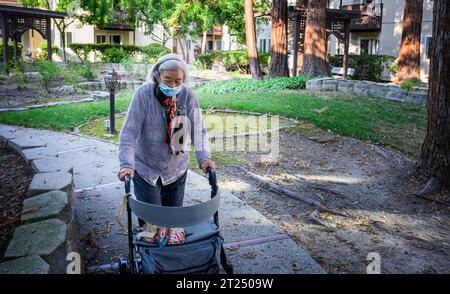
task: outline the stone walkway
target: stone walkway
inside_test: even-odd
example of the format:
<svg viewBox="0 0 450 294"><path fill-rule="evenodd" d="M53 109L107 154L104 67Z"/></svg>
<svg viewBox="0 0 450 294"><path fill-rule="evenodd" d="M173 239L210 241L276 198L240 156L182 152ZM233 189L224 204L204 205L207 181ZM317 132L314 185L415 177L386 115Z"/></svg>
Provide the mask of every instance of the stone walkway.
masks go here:
<svg viewBox="0 0 450 294"><path fill-rule="evenodd" d="M34 177L30 187L32 191L46 190L46 184L65 186L64 182L73 180L75 195L74 206L81 225L81 233L85 240L82 253L88 266L115 263L119 255L126 255L127 251L126 233L117 223L115 217L123 191L123 183L119 182L116 176L118 168L118 146L114 143L63 133L10 126L0 124L0 137L26 158L38 175ZM303 248L298 245L280 229L257 211L228 191L220 188L221 204L219 215L221 230L227 244L227 254L237 273L326 273ZM206 177L189 171L187 182L185 205L193 205L209 198L210 188Z"/></svg>

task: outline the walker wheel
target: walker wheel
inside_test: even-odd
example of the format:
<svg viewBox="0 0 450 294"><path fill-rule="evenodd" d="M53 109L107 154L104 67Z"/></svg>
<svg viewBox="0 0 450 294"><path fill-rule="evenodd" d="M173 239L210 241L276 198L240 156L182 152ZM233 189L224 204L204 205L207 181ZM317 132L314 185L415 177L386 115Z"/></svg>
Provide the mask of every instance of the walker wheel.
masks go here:
<svg viewBox="0 0 450 294"><path fill-rule="evenodd" d="M121 274L128 274L130 273L129 262L126 258L122 257L120 257L118 262L119 266L120 275Z"/></svg>

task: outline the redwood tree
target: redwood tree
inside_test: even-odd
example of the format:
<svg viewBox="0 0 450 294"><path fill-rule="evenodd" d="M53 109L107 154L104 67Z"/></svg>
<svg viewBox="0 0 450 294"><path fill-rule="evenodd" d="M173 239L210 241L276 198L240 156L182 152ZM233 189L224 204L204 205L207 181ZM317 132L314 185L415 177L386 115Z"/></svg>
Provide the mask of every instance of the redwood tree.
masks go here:
<svg viewBox="0 0 450 294"><path fill-rule="evenodd" d="M252 0L244 0L245 18L246 40L251 75L253 79L262 80L262 72L260 66L256 44L256 38L254 21L253 4Z"/></svg>
<svg viewBox="0 0 450 294"><path fill-rule="evenodd" d="M288 9L287 0L272 0L272 10L271 17L272 21L271 40L272 40L271 47L271 55L270 68L270 77L285 76L289 76L288 64L287 49L287 39L288 17Z"/></svg>
<svg viewBox="0 0 450 294"><path fill-rule="evenodd" d="M402 39L400 49L398 66L397 79L399 81L405 80L413 78L420 79L420 45L421 31L423 7L423 0L405 0L403 23Z"/></svg>
<svg viewBox="0 0 450 294"><path fill-rule="evenodd" d="M310 76L330 76L330 71L327 59L327 46L326 23L326 8L327 0L309 0L306 12L307 12L306 27L305 32L304 45L303 62L302 69L300 74Z"/></svg>
<svg viewBox="0 0 450 294"><path fill-rule="evenodd" d="M427 105L428 118L427 133L422 146L421 155L421 161L422 165L430 175L430 179L419 194L425 195L439 191L443 185L448 187L450 179L450 1L442 1L434 1L433 16L433 26L432 41L428 96Z"/></svg>

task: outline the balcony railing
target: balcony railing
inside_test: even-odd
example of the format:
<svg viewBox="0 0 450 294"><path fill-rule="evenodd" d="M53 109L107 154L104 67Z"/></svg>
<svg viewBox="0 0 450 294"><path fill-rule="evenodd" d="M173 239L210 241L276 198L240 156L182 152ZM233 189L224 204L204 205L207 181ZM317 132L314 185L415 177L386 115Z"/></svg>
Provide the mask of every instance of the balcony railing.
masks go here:
<svg viewBox="0 0 450 294"><path fill-rule="evenodd" d="M360 11L362 15L361 17L353 20L350 26L351 31L381 31L382 20L383 4L381 3L372 3L368 4L360 4L344 5L339 8L343 10L356 11Z"/></svg>
<svg viewBox="0 0 450 294"><path fill-rule="evenodd" d="M207 31L207 35L212 35L214 31L214 35L222 35L222 26L217 26L213 28L212 28Z"/></svg>
<svg viewBox="0 0 450 294"><path fill-rule="evenodd" d="M109 29L128 30L134 30L134 26L128 23L128 21L127 16L125 12L121 10L116 10L109 13L108 14L108 23L104 26L101 27L104 29Z"/></svg>

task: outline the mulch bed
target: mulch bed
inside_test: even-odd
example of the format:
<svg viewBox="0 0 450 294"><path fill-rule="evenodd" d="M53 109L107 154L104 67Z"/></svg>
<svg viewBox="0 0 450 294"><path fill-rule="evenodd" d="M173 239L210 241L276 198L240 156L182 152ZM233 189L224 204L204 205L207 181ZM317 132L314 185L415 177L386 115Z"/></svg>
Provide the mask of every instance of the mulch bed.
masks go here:
<svg viewBox="0 0 450 294"><path fill-rule="evenodd" d="M20 225L20 219L22 207L22 202L25 197L32 179L33 173L31 168L22 157L18 154L6 144L0 141L0 259L3 257L9 242L13 235L15 228Z"/></svg>

